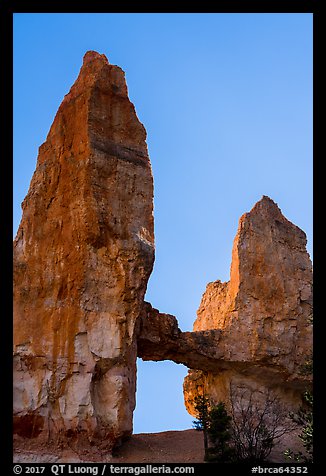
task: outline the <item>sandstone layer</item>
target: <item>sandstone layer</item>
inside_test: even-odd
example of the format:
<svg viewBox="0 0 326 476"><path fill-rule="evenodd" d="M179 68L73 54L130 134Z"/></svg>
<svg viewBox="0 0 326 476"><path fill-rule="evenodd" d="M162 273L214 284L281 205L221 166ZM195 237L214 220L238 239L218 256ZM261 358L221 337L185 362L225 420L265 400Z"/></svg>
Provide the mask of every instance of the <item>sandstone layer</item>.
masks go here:
<svg viewBox="0 0 326 476"><path fill-rule="evenodd" d="M45 142L39 149L36 169L27 195L22 205L23 215L14 244L14 432L21 437L38 437L51 441L75 436L91 441L98 440L108 444L132 433L132 414L135 404L136 366L136 346L135 325L143 305L143 300L154 259L153 202L153 180L146 142L146 133L128 96L124 73L119 67L110 64L104 55L89 51L85 56L78 78L60 106Z"/></svg>
<svg viewBox="0 0 326 476"><path fill-rule="evenodd" d="M212 401L230 401L230 392L241 394L244 389L256 395L263 402L264 396L272 391L285 406L295 408L300 404L300 394L308 384L311 377L302 375L302 369L312 352L312 265L306 249L306 234L284 217L280 209L270 198L264 196L250 211L240 218L238 230L233 245L230 281L226 283L216 281L208 284L200 305L194 325L194 331L213 330L221 332L219 345L223 353L222 359L234 365L221 369L221 365L217 363L215 369L190 370L184 382L185 405L190 413L194 415L193 398L200 393L204 393L210 397Z"/></svg>

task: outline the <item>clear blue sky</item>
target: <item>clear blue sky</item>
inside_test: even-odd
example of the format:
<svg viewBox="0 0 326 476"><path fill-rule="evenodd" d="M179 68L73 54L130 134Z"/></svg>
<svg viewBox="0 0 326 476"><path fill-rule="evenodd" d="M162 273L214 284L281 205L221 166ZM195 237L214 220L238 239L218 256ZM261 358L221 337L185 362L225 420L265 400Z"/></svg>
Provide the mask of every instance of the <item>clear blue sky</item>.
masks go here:
<svg viewBox="0 0 326 476"><path fill-rule="evenodd" d="M312 14L175 14L14 14L14 235L21 219L20 205L27 192L36 163L38 148L44 141L59 105L78 75L86 50L95 50L106 55L111 63L119 65L125 72L130 98L135 105L138 116L147 131L147 141L154 174L156 258L146 297L158 310L176 315L182 330L191 330L202 295L208 282L218 279L228 281L232 244L240 216L251 208L264 194L277 202L286 217L305 231L308 238L308 252L312 252ZM182 383L188 369L170 362L140 362L138 366L137 406L134 419L134 431L138 433L190 428L192 420L183 406Z"/></svg>

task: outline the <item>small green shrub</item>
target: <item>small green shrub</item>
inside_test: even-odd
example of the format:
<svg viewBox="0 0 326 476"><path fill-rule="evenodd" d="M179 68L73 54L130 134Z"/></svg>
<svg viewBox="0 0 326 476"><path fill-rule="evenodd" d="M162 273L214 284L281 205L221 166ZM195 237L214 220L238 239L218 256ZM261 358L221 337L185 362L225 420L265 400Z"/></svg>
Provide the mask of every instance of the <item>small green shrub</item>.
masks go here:
<svg viewBox="0 0 326 476"><path fill-rule="evenodd" d="M313 395L311 391L306 391L303 395L303 404L299 409L297 414L291 413L290 416L293 421L302 427L301 434L300 432L299 437L302 442L305 449L306 454L300 451L299 452L295 452L290 449L286 450L284 454L290 460L302 463L303 462L308 463L313 461Z"/></svg>

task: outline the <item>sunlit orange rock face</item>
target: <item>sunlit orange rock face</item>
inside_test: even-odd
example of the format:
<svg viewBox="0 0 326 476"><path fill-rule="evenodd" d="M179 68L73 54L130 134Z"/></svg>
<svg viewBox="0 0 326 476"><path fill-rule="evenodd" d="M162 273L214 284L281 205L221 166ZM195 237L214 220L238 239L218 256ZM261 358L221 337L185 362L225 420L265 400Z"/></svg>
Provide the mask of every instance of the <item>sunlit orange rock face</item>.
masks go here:
<svg viewBox="0 0 326 476"><path fill-rule="evenodd" d="M123 70L110 64L104 55L87 52L79 76L60 106L45 142L40 146L36 169L23 205L23 215L14 245L14 432L23 437L63 438L67 436L84 435L88 441L99 439L108 442L132 433L132 414L135 403L136 355L135 324L140 311L154 259L153 205L153 180L146 142L146 133L129 99Z"/></svg>
<svg viewBox="0 0 326 476"><path fill-rule="evenodd" d="M306 387L312 376L302 375L303 367L312 354L312 264L306 249L306 236L304 232L284 217L280 209L270 198L264 196L250 211L240 218L238 230L233 245L230 281L226 283L216 281L208 284L197 313L197 318L194 324L194 332L217 329L221 332L219 343L221 357L214 368L204 368L189 371L184 383L185 404L190 413L194 414L193 399L199 393L206 393L215 402L222 400L227 402L230 397L230 389L251 388L253 392L263 393L272 389L284 403L294 407L300 403L300 394Z"/></svg>

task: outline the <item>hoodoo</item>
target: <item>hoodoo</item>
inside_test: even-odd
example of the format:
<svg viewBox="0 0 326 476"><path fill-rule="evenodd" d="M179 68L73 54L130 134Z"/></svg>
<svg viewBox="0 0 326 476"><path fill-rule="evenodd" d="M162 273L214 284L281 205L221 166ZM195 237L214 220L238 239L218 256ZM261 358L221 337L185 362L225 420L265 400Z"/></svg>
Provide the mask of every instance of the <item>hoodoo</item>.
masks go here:
<svg viewBox="0 0 326 476"><path fill-rule="evenodd" d="M89 50L85 56L78 78L60 106L45 142L40 146L36 169L27 195L22 205L23 215L14 244L14 432L21 437L43 437L48 440L84 435L90 442L96 438L109 443L132 432L132 415L135 404L136 348L135 324L141 310L148 280L154 260L153 201L153 180L146 142L146 131L138 119L133 105L129 100L124 73L119 67L110 64L105 56Z"/></svg>
<svg viewBox="0 0 326 476"><path fill-rule="evenodd" d="M238 230L233 245L230 279L227 283L216 281L208 284L197 313L197 319L194 324L194 331L214 330L222 333L219 345L225 365L217 364L214 369L203 368L199 371L189 371L184 383L185 402L189 412L193 414L193 399L200 392L204 392L214 400L229 401L231 388L233 393L242 392L244 388L256 393L262 400L264 394L273 392L290 409L297 408L300 403L300 396L312 377L303 375L302 369L312 355L312 264L306 249L306 235L301 229L286 219L275 202L264 195L261 200L247 213L240 218Z"/></svg>

